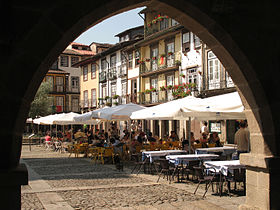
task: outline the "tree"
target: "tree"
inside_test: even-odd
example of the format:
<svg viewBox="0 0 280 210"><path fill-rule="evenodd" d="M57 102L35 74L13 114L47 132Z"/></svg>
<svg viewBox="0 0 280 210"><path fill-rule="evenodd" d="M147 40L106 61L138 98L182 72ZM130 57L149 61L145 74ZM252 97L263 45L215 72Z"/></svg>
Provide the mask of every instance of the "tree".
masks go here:
<svg viewBox="0 0 280 210"><path fill-rule="evenodd" d="M45 116L51 114L52 114L53 110L52 106L52 97L49 96L52 86L51 82L42 82L38 90L32 103L31 104L29 113L29 117L34 118L37 116Z"/></svg>

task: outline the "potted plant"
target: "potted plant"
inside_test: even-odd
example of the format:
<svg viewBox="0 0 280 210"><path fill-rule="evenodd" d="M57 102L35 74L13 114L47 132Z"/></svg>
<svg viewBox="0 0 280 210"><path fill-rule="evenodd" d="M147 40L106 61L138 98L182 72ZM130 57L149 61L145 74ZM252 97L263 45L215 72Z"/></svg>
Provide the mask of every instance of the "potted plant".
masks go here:
<svg viewBox="0 0 280 210"><path fill-rule="evenodd" d="M166 55L165 54L161 54L160 57L165 57Z"/></svg>
<svg viewBox="0 0 280 210"><path fill-rule="evenodd" d="M168 52L169 57L171 55L173 55L173 52Z"/></svg>
<svg viewBox="0 0 280 210"><path fill-rule="evenodd" d="M168 85L167 88L169 90L170 90L174 87L172 85Z"/></svg>
<svg viewBox="0 0 280 210"><path fill-rule="evenodd" d="M106 96L105 99L106 100L110 99L110 97L108 96Z"/></svg>
<svg viewBox="0 0 280 210"><path fill-rule="evenodd" d="M161 91L165 91L167 89L163 86L161 86L160 89Z"/></svg>
<svg viewBox="0 0 280 210"><path fill-rule="evenodd" d="M181 61L180 60L176 60L175 63L178 67L179 66L181 65Z"/></svg>
<svg viewBox="0 0 280 210"><path fill-rule="evenodd" d="M150 58L146 58L145 60L146 62L150 62Z"/></svg>
<svg viewBox="0 0 280 210"><path fill-rule="evenodd" d="M181 73L180 76L183 78L185 78L185 74Z"/></svg>
<svg viewBox="0 0 280 210"><path fill-rule="evenodd" d="M102 98L98 98L98 100L105 100Z"/></svg>
<svg viewBox="0 0 280 210"><path fill-rule="evenodd" d="M118 99L119 97L119 95L115 95L114 94L113 99Z"/></svg>
<svg viewBox="0 0 280 210"><path fill-rule="evenodd" d="M148 94L152 91L149 89L145 89L144 93L147 94Z"/></svg>
<svg viewBox="0 0 280 210"><path fill-rule="evenodd" d="M107 101L106 106L107 106L111 107L112 105L112 103L108 102Z"/></svg>
<svg viewBox="0 0 280 210"><path fill-rule="evenodd" d="M157 58L158 57L154 56L153 55L152 60L156 60Z"/></svg>
<svg viewBox="0 0 280 210"><path fill-rule="evenodd" d="M113 103L116 107L119 103L117 102L113 102Z"/></svg>
<svg viewBox="0 0 280 210"><path fill-rule="evenodd" d="M153 88L153 87L149 90L152 92L156 92L156 88Z"/></svg>

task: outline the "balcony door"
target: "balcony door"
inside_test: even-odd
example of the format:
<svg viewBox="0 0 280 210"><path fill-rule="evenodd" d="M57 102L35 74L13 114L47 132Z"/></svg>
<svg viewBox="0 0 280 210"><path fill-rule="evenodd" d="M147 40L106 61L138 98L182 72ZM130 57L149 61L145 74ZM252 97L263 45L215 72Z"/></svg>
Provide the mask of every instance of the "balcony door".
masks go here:
<svg viewBox="0 0 280 210"><path fill-rule="evenodd" d="M137 80L135 79L136 80L131 80L131 102L133 103L137 103Z"/></svg>
<svg viewBox="0 0 280 210"><path fill-rule="evenodd" d="M152 103L154 103L158 102L158 91L154 92L152 92L151 95L152 100L151 98ZM151 78L151 85L153 89L154 87L157 91L158 87L158 79L157 78L153 78L152 80Z"/></svg>
<svg viewBox="0 0 280 210"><path fill-rule="evenodd" d="M158 49L156 46L156 48L152 48L151 53L152 57L151 62L151 69L153 70L157 70L158 68L158 52L159 54Z"/></svg>
<svg viewBox="0 0 280 210"><path fill-rule="evenodd" d="M167 57L166 56L167 60L167 67L171 67L174 66L175 62L175 58L174 51L175 53L174 48L174 42L170 42L172 43L169 43L166 45Z"/></svg>
<svg viewBox="0 0 280 210"><path fill-rule="evenodd" d="M63 92L63 86L64 80L63 82L63 77L56 77L56 91L59 92Z"/></svg>
<svg viewBox="0 0 280 210"><path fill-rule="evenodd" d="M218 59L211 50L209 53L208 51L208 81L209 87L208 85L209 90L212 89L219 89L220 87L220 63Z"/></svg>
<svg viewBox="0 0 280 210"><path fill-rule="evenodd" d="M174 86L174 82L175 78L174 80L174 75L167 75L166 78L166 85L169 86L169 85ZM168 88L167 93L167 100L169 101L173 100L172 91L172 89L169 90Z"/></svg>

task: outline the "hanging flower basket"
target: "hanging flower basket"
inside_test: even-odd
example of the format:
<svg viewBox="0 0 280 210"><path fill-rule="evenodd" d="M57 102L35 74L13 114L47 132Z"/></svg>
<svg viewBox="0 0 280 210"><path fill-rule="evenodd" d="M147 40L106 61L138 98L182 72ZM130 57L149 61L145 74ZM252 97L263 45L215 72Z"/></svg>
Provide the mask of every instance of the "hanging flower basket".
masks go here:
<svg viewBox="0 0 280 210"><path fill-rule="evenodd" d="M146 58L145 60L146 62L150 62L150 58Z"/></svg>
<svg viewBox="0 0 280 210"><path fill-rule="evenodd" d="M165 54L161 54L160 57L165 57L166 55Z"/></svg>
<svg viewBox="0 0 280 210"><path fill-rule="evenodd" d="M151 88L150 91L152 92L156 92L156 88Z"/></svg>
<svg viewBox="0 0 280 210"><path fill-rule="evenodd" d="M107 106L111 107L112 105L112 103L108 102L107 101L106 106Z"/></svg>
<svg viewBox="0 0 280 210"><path fill-rule="evenodd" d="M110 97L108 96L106 96L105 99L106 100L110 99Z"/></svg>
<svg viewBox="0 0 280 210"><path fill-rule="evenodd" d="M169 90L170 90L174 87L172 85L168 85L167 88Z"/></svg>
<svg viewBox="0 0 280 210"><path fill-rule="evenodd" d="M163 86L161 86L160 89L161 91L165 91L167 89Z"/></svg>
<svg viewBox="0 0 280 210"><path fill-rule="evenodd" d="M153 59L151 60L156 60L158 58L155 56L151 58Z"/></svg>
<svg viewBox="0 0 280 210"><path fill-rule="evenodd" d="M185 78L185 74L180 73L182 74L179 75L183 78Z"/></svg>
<svg viewBox="0 0 280 210"><path fill-rule="evenodd" d="M145 95L146 94L148 94L152 91L149 89L148 89L144 90Z"/></svg>
<svg viewBox="0 0 280 210"><path fill-rule="evenodd" d="M141 64L145 63L145 61L143 60L138 60L138 63Z"/></svg>
<svg viewBox="0 0 280 210"><path fill-rule="evenodd" d="M118 99L119 97L119 95L115 95L114 94L113 99Z"/></svg>
<svg viewBox="0 0 280 210"><path fill-rule="evenodd" d="M112 103L117 106L119 103L117 102Z"/></svg>
<svg viewBox="0 0 280 210"><path fill-rule="evenodd" d="M169 56L175 54L172 52L168 52L168 54Z"/></svg>

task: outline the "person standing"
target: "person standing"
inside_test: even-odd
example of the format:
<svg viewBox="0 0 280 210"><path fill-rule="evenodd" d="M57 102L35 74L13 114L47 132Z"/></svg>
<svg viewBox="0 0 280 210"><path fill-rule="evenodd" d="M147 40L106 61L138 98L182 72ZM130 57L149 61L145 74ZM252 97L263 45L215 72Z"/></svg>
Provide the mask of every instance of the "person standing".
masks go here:
<svg viewBox="0 0 280 210"><path fill-rule="evenodd" d="M246 129L246 123L245 121L241 121L239 125L240 129L235 133L234 142L236 145L237 143L237 154L239 160L239 156L241 153L245 153L249 152L249 131L250 130Z"/></svg>
<svg viewBox="0 0 280 210"><path fill-rule="evenodd" d="M205 120L205 122L203 122L203 126L201 128L200 134L201 132L201 134L206 133L208 136L209 133L208 124Z"/></svg>

